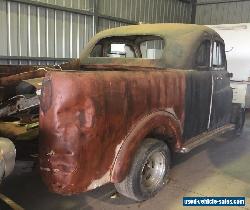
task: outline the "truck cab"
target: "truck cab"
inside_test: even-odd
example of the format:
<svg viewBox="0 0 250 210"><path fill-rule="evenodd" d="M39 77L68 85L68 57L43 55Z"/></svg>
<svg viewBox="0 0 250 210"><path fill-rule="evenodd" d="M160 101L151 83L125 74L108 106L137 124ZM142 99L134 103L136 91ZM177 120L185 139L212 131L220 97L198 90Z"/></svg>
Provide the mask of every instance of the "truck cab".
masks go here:
<svg viewBox="0 0 250 210"><path fill-rule="evenodd" d="M117 190L124 195L138 201L143 201L155 195L164 185L169 176L172 153L186 153L216 136L228 131L233 130L240 132L244 124L244 111L239 104L232 103L233 92L230 86L230 75L227 70L224 41L215 31L205 26L182 24L143 24L141 25L120 27L104 31L96 35L89 43L83 51L79 60L79 69L72 71L51 71L47 73L43 81L40 103L39 125L40 131L40 168L43 179L51 191L61 194L72 194L90 190L111 182L115 184Z"/></svg>

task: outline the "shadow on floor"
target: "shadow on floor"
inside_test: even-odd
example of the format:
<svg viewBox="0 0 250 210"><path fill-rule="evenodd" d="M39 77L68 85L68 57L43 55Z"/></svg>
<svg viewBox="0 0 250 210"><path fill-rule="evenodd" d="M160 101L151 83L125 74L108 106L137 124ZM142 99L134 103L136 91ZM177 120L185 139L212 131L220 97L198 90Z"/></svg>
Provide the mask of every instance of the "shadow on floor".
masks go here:
<svg viewBox="0 0 250 210"><path fill-rule="evenodd" d="M74 196L62 196L49 192L45 185L43 183L39 174L35 171L31 172L27 172L28 168L20 169L17 162L17 167L12 175L5 179L1 185L1 192L5 195L12 199L26 210L79 210L83 208L89 210L93 209L85 202L85 195L83 194L78 195ZM26 172L20 172L20 170L24 170Z"/></svg>

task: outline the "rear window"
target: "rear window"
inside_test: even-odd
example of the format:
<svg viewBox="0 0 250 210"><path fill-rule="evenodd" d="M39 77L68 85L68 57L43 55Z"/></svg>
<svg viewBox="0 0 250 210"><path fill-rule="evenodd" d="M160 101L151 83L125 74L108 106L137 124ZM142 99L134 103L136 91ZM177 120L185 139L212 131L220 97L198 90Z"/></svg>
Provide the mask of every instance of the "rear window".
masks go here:
<svg viewBox="0 0 250 210"><path fill-rule="evenodd" d="M99 41L95 46L92 51L90 55L90 57L101 57L122 58L132 58L155 59L161 59L164 48L165 45L164 40L157 36L150 36L146 35L144 36L139 36L111 37L105 38Z"/></svg>

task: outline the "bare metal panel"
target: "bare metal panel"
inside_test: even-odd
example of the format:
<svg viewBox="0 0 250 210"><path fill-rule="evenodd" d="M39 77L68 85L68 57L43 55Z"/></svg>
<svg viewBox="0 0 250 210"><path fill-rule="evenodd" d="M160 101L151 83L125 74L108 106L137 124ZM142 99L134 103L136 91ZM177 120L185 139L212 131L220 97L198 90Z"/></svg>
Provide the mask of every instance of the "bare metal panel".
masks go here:
<svg viewBox="0 0 250 210"><path fill-rule="evenodd" d="M198 3L196 11L196 23L199 24L224 24L250 22L250 17L249 13L250 9L250 1L246 1L217 3L216 2L215 0L200 0L196 3ZM213 4L206 4L208 3L215 3ZM205 3L200 5L199 4L199 3Z"/></svg>

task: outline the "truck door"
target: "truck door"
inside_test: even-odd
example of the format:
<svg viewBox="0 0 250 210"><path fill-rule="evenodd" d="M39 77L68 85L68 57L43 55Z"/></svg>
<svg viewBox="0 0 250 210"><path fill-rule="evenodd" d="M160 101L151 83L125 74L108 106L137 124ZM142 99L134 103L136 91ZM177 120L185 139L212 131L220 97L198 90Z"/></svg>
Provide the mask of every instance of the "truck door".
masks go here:
<svg viewBox="0 0 250 210"><path fill-rule="evenodd" d="M209 122L209 130L211 130L222 126L230 122L231 114L232 102L233 92L232 94L232 89L230 86L230 76L227 70L226 60L225 49L224 43L220 40L215 40L213 41L212 58L212 67L211 69L213 81L212 106Z"/></svg>
<svg viewBox="0 0 250 210"><path fill-rule="evenodd" d="M211 44L212 42L209 36L207 39L203 40L198 47L194 60L194 66L192 71L187 71L186 82L186 89L185 110L185 114L184 131L183 136L185 140L187 140L197 135L207 131L208 129L209 118L211 109L212 82L212 74L210 70L211 62Z"/></svg>

